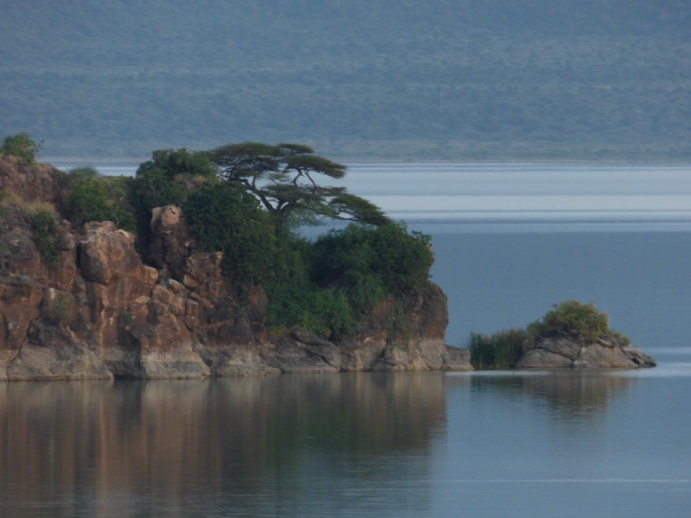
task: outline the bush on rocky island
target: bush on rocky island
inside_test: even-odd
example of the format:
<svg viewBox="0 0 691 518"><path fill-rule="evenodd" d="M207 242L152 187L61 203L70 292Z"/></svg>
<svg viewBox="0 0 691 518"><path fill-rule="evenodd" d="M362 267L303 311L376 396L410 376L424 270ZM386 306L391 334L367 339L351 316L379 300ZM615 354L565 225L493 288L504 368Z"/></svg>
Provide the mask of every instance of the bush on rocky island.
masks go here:
<svg viewBox="0 0 691 518"><path fill-rule="evenodd" d="M531 324L525 329L517 329L505 330L489 335L474 333L470 335L469 344L472 365L477 368L491 368L502 369L514 367L525 354L547 340L563 339L582 347L588 347L601 342L625 347L631 344L629 338L610 328L608 315L598 310L594 304L583 304L573 299L554 305L552 310L547 313L539 320Z"/></svg>

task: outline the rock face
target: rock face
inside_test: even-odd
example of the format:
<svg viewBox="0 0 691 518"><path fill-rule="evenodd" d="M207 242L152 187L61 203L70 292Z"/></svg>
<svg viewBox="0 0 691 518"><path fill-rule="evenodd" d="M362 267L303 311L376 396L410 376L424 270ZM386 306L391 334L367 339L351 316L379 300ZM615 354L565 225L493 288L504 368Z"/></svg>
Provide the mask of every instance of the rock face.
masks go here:
<svg viewBox="0 0 691 518"><path fill-rule="evenodd" d="M178 207L170 206L155 210L151 222L154 237L150 251L152 266L145 265L135 251L133 236L108 222L91 222L74 231L65 221L59 230L60 262L51 269L42 261L26 217L15 204L0 207L0 379L15 380L43 379L134 378L184 378L288 372L326 372L380 370L470 370L468 351L444 345L447 316L446 296L433 284L424 296L411 296L404 301L406 325L396 325L393 299L385 302L368 316L356 335L338 343L297 328L285 337L271 337L266 324L266 297L257 287L240 303L220 271L222 255L198 251ZM46 166L23 168L0 156L0 194L17 196L23 200L42 200L59 207L59 183L64 173Z"/></svg>
<svg viewBox="0 0 691 518"><path fill-rule="evenodd" d="M584 344L580 341L566 336L546 338L537 343L535 348L525 352L516 364L516 368L628 368L653 367L657 364L652 358L642 353L629 345L619 342L616 337L608 336L602 336L596 343Z"/></svg>

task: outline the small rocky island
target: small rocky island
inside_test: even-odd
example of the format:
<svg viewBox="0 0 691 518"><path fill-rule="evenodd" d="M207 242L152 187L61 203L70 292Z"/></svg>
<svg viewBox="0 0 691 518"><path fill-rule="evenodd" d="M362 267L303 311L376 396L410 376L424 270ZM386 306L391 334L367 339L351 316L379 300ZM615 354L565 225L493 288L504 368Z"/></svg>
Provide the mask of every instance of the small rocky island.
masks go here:
<svg viewBox="0 0 691 518"><path fill-rule="evenodd" d="M525 329L513 329L499 332L492 335L473 334L470 341L471 361L474 366L481 368L635 368L656 366L656 362L650 357L631 346L629 338L610 328L608 316L597 310L594 304L582 304L574 299L558 304L540 320L531 324Z"/></svg>
<svg viewBox="0 0 691 518"><path fill-rule="evenodd" d="M227 275L227 254L203 248L179 204L147 208L148 228L137 232L147 238L136 243L134 233L103 220L93 221L86 213L93 208L74 193L84 194L90 203L99 198L102 179L92 175L68 174L45 164L25 163L13 156L0 156L0 380L147 378L186 378L295 372L438 370L470 370L468 350L448 346L443 342L448 319L446 296L424 273L424 283L396 291L385 292L341 323L340 332L320 331L319 324L273 325L269 296L260 282L238 282L239 275ZM184 188L199 182L197 178L179 171L154 185L172 159L190 158L183 151L155 155L145 172L156 172L130 189L163 185ZM123 222L126 214L116 212L122 185L133 180L125 178L109 182L103 206ZM351 286L330 271L332 285ZM385 229L399 239L407 239L401 230ZM290 148L292 154L307 162L306 154ZM297 291L283 295L288 299L301 300ZM328 295L337 290L327 285Z"/></svg>

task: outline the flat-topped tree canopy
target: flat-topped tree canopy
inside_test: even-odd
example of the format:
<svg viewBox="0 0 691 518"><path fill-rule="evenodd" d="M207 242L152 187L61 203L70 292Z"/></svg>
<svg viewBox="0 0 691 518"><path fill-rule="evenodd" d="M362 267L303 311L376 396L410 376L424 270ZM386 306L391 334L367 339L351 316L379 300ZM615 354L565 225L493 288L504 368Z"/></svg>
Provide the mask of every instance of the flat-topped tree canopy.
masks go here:
<svg viewBox="0 0 691 518"><path fill-rule="evenodd" d="M289 216L298 213L322 216L334 219L352 220L367 224L380 225L390 222L380 209L368 201L347 192L345 187L320 185L316 179L318 174L341 180L346 174L346 166L314 154L314 150L308 146L300 144L282 143L276 145L254 142L243 142L219 147L210 152L211 160L218 167L221 179L243 183L260 201L265 209L276 217L278 226L284 226Z"/></svg>

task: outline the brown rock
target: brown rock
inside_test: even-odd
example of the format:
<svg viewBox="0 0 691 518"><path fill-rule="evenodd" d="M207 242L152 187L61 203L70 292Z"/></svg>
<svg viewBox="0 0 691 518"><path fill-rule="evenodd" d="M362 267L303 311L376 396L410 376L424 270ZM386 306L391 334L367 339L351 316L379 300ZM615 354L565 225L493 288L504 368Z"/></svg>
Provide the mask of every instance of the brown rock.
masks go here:
<svg viewBox="0 0 691 518"><path fill-rule="evenodd" d="M45 346L25 345L6 369L6 380L35 380L39 379L46 380L69 379L112 379L113 375L99 357L82 344L63 344Z"/></svg>
<svg viewBox="0 0 691 518"><path fill-rule="evenodd" d="M3 327L0 331L0 349L19 349L26 343L28 330L31 322L40 315L40 304L43 298L44 287L30 276L23 275L0 277L0 323Z"/></svg>
<svg viewBox="0 0 691 518"><path fill-rule="evenodd" d="M524 353L516 364L516 368L568 368L574 366L574 360L566 356L541 348L535 348Z"/></svg>
<svg viewBox="0 0 691 518"><path fill-rule="evenodd" d="M468 349L451 346L446 345L446 353L447 353L442 370L457 371L468 371L473 369L470 363L470 353Z"/></svg>
<svg viewBox="0 0 691 518"><path fill-rule="evenodd" d="M155 284L158 278L158 271L144 265L134 250L134 236L126 231L116 228L112 222L91 222L85 224L82 233L82 238L79 242L79 268L82 276L90 281L102 284L109 284L118 279L127 278L151 287Z"/></svg>
<svg viewBox="0 0 691 518"><path fill-rule="evenodd" d="M655 366L654 360L626 344L622 343L614 336L603 336L595 343L584 345L579 339L562 336L555 338L546 338L537 343L534 349L526 351L516 363L516 368L627 368L650 367Z"/></svg>
<svg viewBox="0 0 691 518"><path fill-rule="evenodd" d="M48 165L42 164L25 165L18 163L15 157L8 157L0 156L0 188L17 196L28 202L44 202L55 206L59 210L62 205L62 191L61 186L67 174Z"/></svg>
<svg viewBox="0 0 691 518"><path fill-rule="evenodd" d="M255 375L278 374L282 372L281 368L271 366L267 363L257 347L241 346L236 346L232 347L212 348L198 347L198 352L210 369L212 374L216 376L240 376Z"/></svg>

